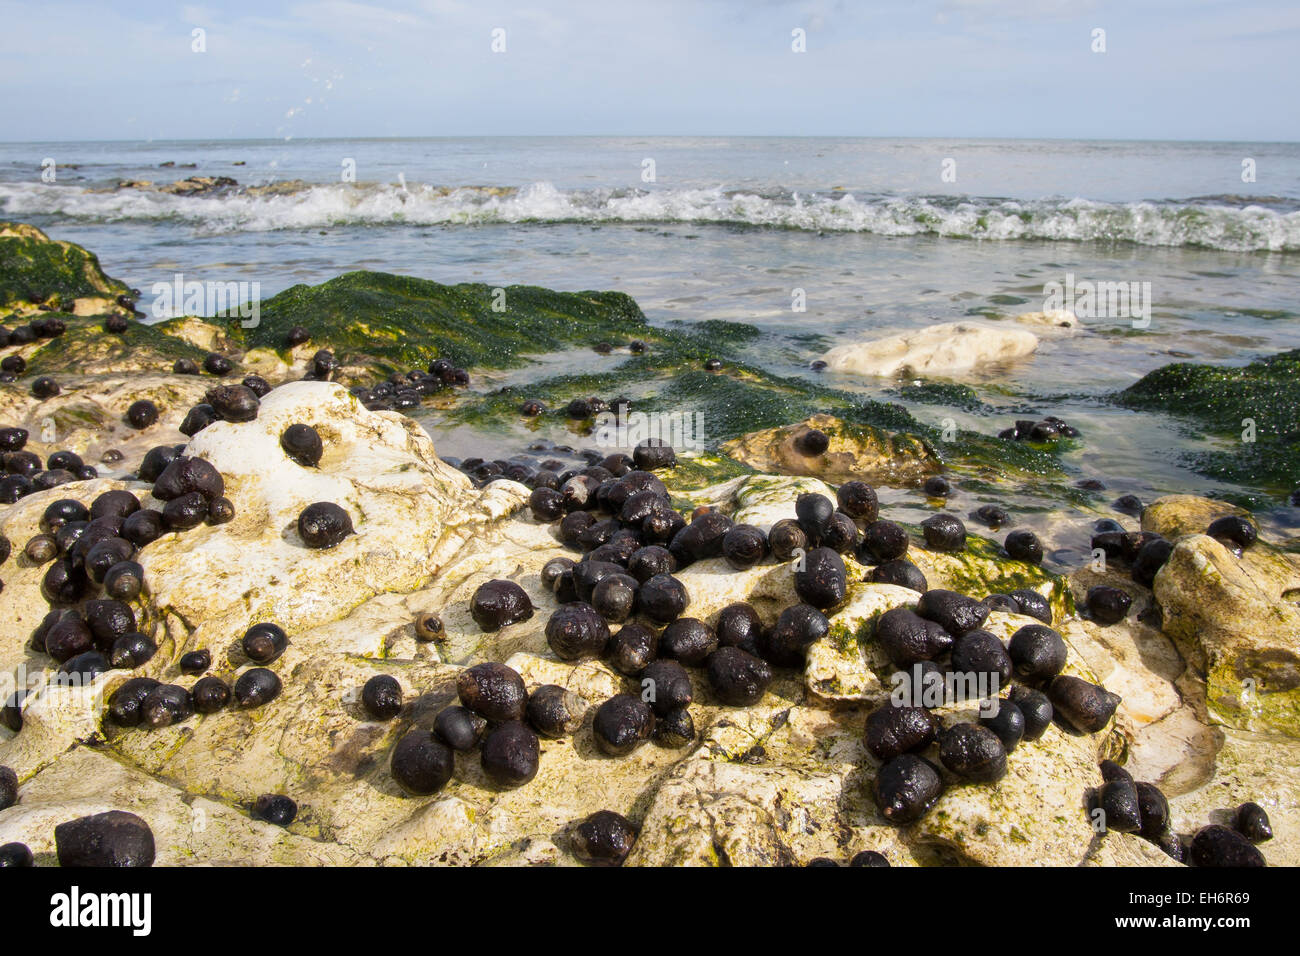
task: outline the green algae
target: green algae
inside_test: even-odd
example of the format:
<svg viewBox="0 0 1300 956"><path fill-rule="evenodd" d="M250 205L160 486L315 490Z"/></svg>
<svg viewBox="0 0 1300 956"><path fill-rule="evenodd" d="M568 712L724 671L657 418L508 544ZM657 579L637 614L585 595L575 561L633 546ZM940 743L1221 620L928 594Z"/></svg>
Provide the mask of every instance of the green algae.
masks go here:
<svg viewBox="0 0 1300 956"><path fill-rule="evenodd" d="M669 472L660 472L661 476L671 493L685 495L739 477L756 473L753 469L727 456L703 454L688 458L679 457L677 466Z"/></svg>
<svg viewBox="0 0 1300 956"><path fill-rule="evenodd" d="M504 368L522 365L528 356L566 345L590 345L605 339L616 345L637 337L647 341L658 337L630 296L615 292L557 292L532 286L493 287L483 284L445 285L429 280L377 272L350 272L316 286L298 285L260 303L260 322L250 330L232 322L231 333L249 347L268 347L285 354L285 339L290 328L301 325L311 333L313 344L332 349L346 362L349 356L364 356L379 370L389 372L424 366L439 357L466 368Z"/></svg>
<svg viewBox="0 0 1300 956"><path fill-rule="evenodd" d="M158 373L170 373L173 362L183 357L201 363L207 353L180 338L169 334L155 326L133 321L128 323L125 333L115 334L106 332L103 327L103 316L82 317L69 315L62 316L68 328L63 335L47 340L28 358L27 375L80 374L89 370L102 371L125 371L146 370Z"/></svg>
<svg viewBox="0 0 1300 956"><path fill-rule="evenodd" d="M1158 368L1112 398L1115 403L1134 410L1163 412L1196 424L1204 434L1228 440L1232 448L1184 453L1183 462L1203 475L1241 485L1288 490L1300 484L1300 350L1291 350L1241 366L1218 366L1178 363Z"/></svg>
<svg viewBox="0 0 1300 956"><path fill-rule="evenodd" d="M23 224L0 222L0 306L8 306L20 302L40 302L65 303L79 297L96 295L117 296L129 291L124 283L106 276L94 254L72 243L51 240L39 230Z"/></svg>
<svg viewBox="0 0 1300 956"><path fill-rule="evenodd" d="M935 382L921 382L913 384L905 384L893 390L902 400L917 404L936 405L957 408L965 411L991 413L992 410L981 401L974 389L969 386L955 383Z"/></svg>

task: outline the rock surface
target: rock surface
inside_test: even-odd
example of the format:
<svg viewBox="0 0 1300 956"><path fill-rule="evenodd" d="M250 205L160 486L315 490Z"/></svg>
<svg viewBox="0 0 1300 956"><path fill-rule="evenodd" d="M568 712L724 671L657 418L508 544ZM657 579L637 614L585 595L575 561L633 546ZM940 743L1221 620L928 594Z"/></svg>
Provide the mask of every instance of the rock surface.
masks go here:
<svg viewBox="0 0 1300 956"><path fill-rule="evenodd" d="M874 483L907 484L923 481L925 477L940 470L940 463L932 451L919 439L866 426L852 425L828 415L814 415L802 423L750 433L722 446L726 454L760 472L814 476L837 484L854 478ZM800 439L814 428L825 432L830 440L826 452L815 455L806 454L800 447Z"/></svg>
<svg viewBox="0 0 1300 956"><path fill-rule="evenodd" d="M867 341L837 346L826 353L823 358L830 370L866 376L891 376L899 374L915 377L959 373L1026 357L1036 350L1039 338L1027 330L973 322L956 322L929 326L919 330Z"/></svg>
<svg viewBox="0 0 1300 956"><path fill-rule="evenodd" d="M271 666L283 682L282 696L259 709L229 709L156 730L118 728L105 718L106 702L132 672L113 670L82 687L50 685L53 662L27 643L49 606L39 592L43 572L19 553L50 501L128 487L149 507L161 505L129 473L150 446L187 441L175 426L214 379L165 375L166 364L214 349L239 349L240 367L283 383L319 345L280 349L281 326L318 307L356 316L355 296L425 290L392 277L362 276L280 298L264 343L191 317L108 337L99 326L114 287L52 269L41 281L68 282L74 310L65 336L23 345L34 367L59 372L64 393L40 403L24 389L0 389L0 422L30 427L33 451L73 448L92 459L113 443L126 452L118 470L0 506L0 529L16 548L0 571L7 614L0 617L0 674L31 684L20 733L0 728L0 761L20 776L19 803L0 813L0 843L22 840L50 865L57 823L118 808L144 817L157 838L158 863L573 865L572 827L599 809L623 814L640 830L627 864L799 864L876 849L897 865L969 864L1166 865L1173 861L1131 834L1096 835L1085 808L1101 757L1115 758L1168 794L1177 832L1188 834L1252 799L1267 807L1276 836L1260 848L1271 864L1300 864L1297 713L1300 558L1264 538L1238 556L1202 533L1212 519L1239 509L1186 495L1156 500L1143 513L1142 528L1168 535L1176 547L1149 591L1120 567L1076 569L1068 578L1007 558L997 543L972 532L962 553L929 552L914 526L908 555L931 585L979 597L1029 588L1045 597L1067 648L1066 672L1102 684L1123 697L1112 722L1098 735L1077 735L1056 726L1009 754L1007 775L993 785L950 784L931 812L907 828L886 823L870 796L878 765L862 743L865 715L893 690L893 670L875 642L876 621L886 609L916 604L917 591L864 582L868 569L847 555L848 596L800 669L782 668L752 708L724 707L694 670L696 739L680 749L649 743L621 760L602 756L591 736L596 705L639 686L600 660L559 661L548 647L544 627L557 602L539 578L547 559L577 556L523 508L529 489L506 480L480 488L439 459L426 433L401 414L367 411L338 384L280 383L251 423L213 423L186 444L222 472L236 519L161 537L140 552L146 590L133 605L139 627L158 640L159 654L134 673L192 686L177 664L188 650L211 650L211 673L230 681L250 666L239 641L250 624L273 620L288 631L289 647ZM928 443L892 431L816 415L798 423L743 435L719 454L684 458L676 472L662 472L678 507L705 505L764 528L793 514L794 498L854 478L896 486L914 485L940 467ZM394 743L455 700L457 674L478 661L506 661L532 687L557 683L582 699L588 714L573 737L543 741L538 777L515 791L494 788L473 754L458 755L452 783L432 797L408 797L394 784L387 765ZM740 573L715 557L678 572L692 600L687 613L713 624L727 603L749 600L767 626L795 600L793 567L768 560ZM532 619L485 634L468 613L474 590L492 578L520 584L537 610ZM297 513L316 500L346 508L357 532L326 552L306 549L296 534ZM1104 628L1075 612L1095 583L1119 585L1135 599L1126 619ZM377 723L361 709L360 688L377 673L396 678L405 704L395 720ZM292 423L313 424L326 444L319 468L304 468L285 458L278 436ZM251 820L249 806L267 791L292 796L301 811L288 830ZM734 403L746 372L693 372L679 380ZM134 434L119 422L128 398L152 397L163 410L159 423ZM1032 618L994 611L984 626L1004 642ZM417 641L413 620L426 612L442 616L443 640ZM593 329L619 315L620 300L587 299ZM945 724L975 719L974 703L948 702L934 711ZM828 452L806 457L795 445L813 427L828 433ZM453 347L451 314L421 348ZM358 342L375 331L352 319L340 328ZM40 312L21 296L6 308L23 318ZM398 362L401 348L393 342L381 361ZM362 355L356 374L374 372Z"/></svg>

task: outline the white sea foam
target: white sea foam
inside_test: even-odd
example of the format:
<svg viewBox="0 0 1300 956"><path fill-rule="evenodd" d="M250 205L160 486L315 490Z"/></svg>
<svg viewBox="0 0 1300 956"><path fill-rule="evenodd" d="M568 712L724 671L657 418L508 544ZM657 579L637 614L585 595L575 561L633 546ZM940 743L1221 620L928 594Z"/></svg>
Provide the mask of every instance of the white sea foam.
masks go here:
<svg viewBox="0 0 1300 956"><path fill-rule="evenodd" d="M185 197L138 189L95 192L78 187L27 183L1 183L0 216L19 220L48 215L93 222L169 221L190 224L201 233L252 232L364 225L473 225L503 223L600 223L723 224L830 232L862 232L893 236L928 235L986 240L1115 241L1154 246L1186 246L1232 251L1300 251L1300 211L1233 202L1231 197L1159 202L1107 203L1081 199L1021 201L937 197L783 193L770 195L725 189L561 190L549 183L535 183L518 189L460 188L366 184L315 185L285 194L255 196L237 188L206 196Z"/></svg>

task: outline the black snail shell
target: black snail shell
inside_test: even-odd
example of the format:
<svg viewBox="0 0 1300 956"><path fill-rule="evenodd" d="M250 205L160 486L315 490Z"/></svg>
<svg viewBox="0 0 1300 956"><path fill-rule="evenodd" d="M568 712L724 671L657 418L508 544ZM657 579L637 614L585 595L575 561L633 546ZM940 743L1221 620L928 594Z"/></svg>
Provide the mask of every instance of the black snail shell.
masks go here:
<svg viewBox="0 0 1300 956"><path fill-rule="evenodd" d="M534 608L526 592L516 583L506 580L493 580L483 584L476 589L471 602L471 616L484 632L494 632L508 625L528 620L534 615Z"/></svg>
<svg viewBox="0 0 1300 956"><path fill-rule="evenodd" d="M1273 832L1270 821L1266 812L1258 803L1248 802L1241 805L1237 810L1235 815L1234 828L1252 843L1258 843L1266 841L1273 837Z"/></svg>
<svg viewBox="0 0 1300 956"><path fill-rule="evenodd" d="M165 467L154 482L153 496L159 500L168 501L192 492L197 492L210 499L222 496L225 490L224 481L215 467L204 459L195 457L174 457Z"/></svg>
<svg viewBox="0 0 1300 956"><path fill-rule="evenodd" d="M1005 540L1004 546L1007 553L1012 559L1034 564L1041 564L1043 557L1043 547L1041 542L1032 531L1024 530L1017 530L1008 534Z"/></svg>
<svg viewBox="0 0 1300 956"><path fill-rule="evenodd" d="M917 605L916 614L937 623L954 636L959 636L982 626L990 612L987 605L959 593L944 589L929 589L922 596Z"/></svg>
<svg viewBox="0 0 1300 956"><path fill-rule="evenodd" d="M823 610L836 606L843 602L847 593L847 581L845 565L840 555L826 546L810 549L805 555L802 568L795 571L795 588L802 600L816 608Z"/></svg>
<svg viewBox="0 0 1300 956"><path fill-rule="evenodd" d="M151 690L142 703L140 709L142 722L151 728L161 728L183 721L194 714L192 697L189 690L179 685L161 684Z"/></svg>
<svg viewBox="0 0 1300 956"><path fill-rule="evenodd" d="M191 694L195 711L200 714L208 714L215 713L227 706L231 698L231 688L223 679L213 676L206 676L198 680L191 689Z"/></svg>
<svg viewBox="0 0 1300 956"><path fill-rule="evenodd" d="M898 706L887 703L868 715L865 728L865 742L868 749L876 759L886 762L906 753L923 751L935 740L938 730L937 722L926 708L913 706Z"/></svg>
<svg viewBox="0 0 1300 956"><path fill-rule="evenodd" d="M219 419L215 409L207 403L198 403L189 410L179 426L179 430L186 435L192 437Z"/></svg>
<svg viewBox="0 0 1300 956"><path fill-rule="evenodd" d="M1000 699L996 701L996 710L990 714L981 714L979 723L997 736L1008 753L1012 752L1024 738L1026 724L1024 715L1017 704L1009 700Z"/></svg>
<svg viewBox="0 0 1300 956"><path fill-rule="evenodd" d="M154 402L147 400L140 400L133 403L128 407L125 417L129 426L138 430L146 428L155 423L159 416L159 410Z"/></svg>
<svg viewBox="0 0 1300 956"><path fill-rule="evenodd" d="M11 842L0 846L0 868L22 868L35 866L34 856L30 848L25 844L17 842Z"/></svg>
<svg viewBox="0 0 1300 956"><path fill-rule="evenodd" d="M873 791L876 804L882 814L889 822L899 825L913 822L925 814L937 801L943 790L943 781L938 769L925 758L912 754L903 754L885 763L877 773Z"/></svg>
<svg viewBox="0 0 1300 956"><path fill-rule="evenodd" d="M1102 810L1104 823L1107 830L1118 832L1137 832L1141 826L1141 815L1137 788L1131 780L1116 780L1107 781L1096 793L1096 806Z"/></svg>
<svg viewBox="0 0 1300 956"><path fill-rule="evenodd" d="M274 672L265 668L257 667L248 670L241 674L234 685L233 696L241 708L257 708L269 703L279 696L282 688L281 681Z"/></svg>
<svg viewBox="0 0 1300 956"><path fill-rule="evenodd" d="M450 748L427 731L413 730L400 739L393 749L390 761L390 776L408 794L419 796L431 795L441 790L451 778L454 768L454 758Z"/></svg>
<svg viewBox="0 0 1300 956"><path fill-rule="evenodd" d="M782 519L769 528L768 544L774 558L782 562L791 560L797 552L801 553L807 550L809 543L808 535L795 519Z"/></svg>
<svg viewBox="0 0 1300 956"><path fill-rule="evenodd" d="M414 624L417 641L426 642L440 640L445 636L445 627L439 615L429 612L425 612L416 616Z"/></svg>
<svg viewBox="0 0 1300 956"><path fill-rule="evenodd" d="M972 723L959 723L945 731L939 736L940 758L945 767L961 777L976 782L994 782L1006 774L1006 751L1000 739L988 728Z"/></svg>
<svg viewBox="0 0 1300 956"><path fill-rule="evenodd" d="M584 863L595 866L620 866L631 851L637 837L636 830L626 818L612 811L602 810L592 814L576 827L571 836L571 844L575 856Z"/></svg>
<svg viewBox="0 0 1300 956"><path fill-rule="evenodd" d="M609 622L618 623L628 619L634 607L638 583L631 575L615 573L602 578L592 590L591 604L602 617Z"/></svg>
<svg viewBox="0 0 1300 956"><path fill-rule="evenodd" d="M129 632L116 639L109 652L109 662L114 668L133 669L146 663L157 653L157 648L153 641L141 632Z"/></svg>
<svg viewBox="0 0 1300 956"><path fill-rule="evenodd" d="M323 454L323 443L316 429L306 424L296 423L287 427L281 436L281 447L289 458L304 467L317 467Z"/></svg>
<svg viewBox="0 0 1300 956"><path fill-rule="evenodd" d="M296 802L284 795L278 794L263 794L257 798L252 808L252 816L258 819L277 826L286 827L290 825L296 817L298 809Z"/></svg>
<svg viewBox="0 0 1300 956"><path fill-rule="evenodd" d="M639 583L643 583L658 574L670 574L677 569L675 560L667 549L657 545L648 545L637 550L628 558L627 570Z"/></svg>
<svg viewBox="0 0 1300 956"><path fill-rule="evenodd" d="M205 358L203 365L203 369L209 373L219 377L227 375L233 368L232 362L224 356L214 353L209 353Z"/></svg>
<svg viewBox="0 0 1300 956"><path fill-rule="evenodd" d="M747 603L739 602L723 608L719 615L715 628L719 646L730 647L755 646L762 633L762 625L759 616L753 607Z"/></svg>
<svg viewBox="0 0 1300 956"><path fill-rule="evenodd" d="M667 626L659 638L658 650L660 655L693 666L701 665L718 646L717 637L712 628L698 619L686 617L679 617Z"/></svg>
<svg viewBox="0 0 1300 956"><path fill-rule="evenodd" d="M928 496L936 498L943 498L948 496L951 492L951 484L947 478L941 475L933 475L927 479L924 485L924 491Z"/></svg>
<svg viewBox="0 0 1300 956"><path fill-rule="evenodd" d="M1258 536L1257 530L1251 522L1245 518L1238 516L1226 516L1214 520L1208 527L1205 533L1210 536L1219 539L1226 540L1242 548L1249 547L1254 544Z"/></svg>
<svg viewBox="0 0 1300 956"><path fill-rule="evenodd" d="M875 630L875 641L896 666L907 667L920 662L934 659L949 651L953 645L953 637L942 625L921 617L907 607L897 607L884 612L877 620Z"/></svg>
<svg viewBox="0 0 1300 956"><path fill-rule="evenodd" d="M868 525L864 530L859 548L859 556L867 563L879 563L901 558L906 554L910 543L907 531L897 523L885 520L877 520Z"/></svg>
<svg viewBox="0 0 1300 956"><path fill-rule="evenodd" d="M826 496L816 493L803 493L796 498L795 507L796 519L799 525L813 542L819 541L835 510L833 503Z"/></svg>
<svg viewBox="0 0 1300 956"><path fill-rule="evenodd" d="M659 574L652 577L642 584L637 593L637 610L656 623L667 624L674 620L684 612L690 601L685 587L675 578L667 574Z"/></svg>
<svg viewBox="0 0 1300 956"><path fill-rule="evenodd" d="M527 693L523 680L517 672L504 664L493 662L485 662L463 670L457 677L457 688L460 701L465 707L489 720L500 722L523 720L526 711Z"/></svg>
<svg viewBox="0 0 1300 956"><path fill-rule="evenodd" d="M208 502L208 508L207 523L211 525L219 525L227 523L233 520L235 516L233 503L225 497L217 497Z"/></svg>
<svg viewBox="0 0 1300 956"><path fill-rule="evenodd" d="M242 385L252 390L255 395L259 400L267 395L273 390L273 386L265 379L257 375L248 375L242 381Z"/></svg>
<svg viewBox="0 0 1300 956"><path fill-rule="evenodd" d="M493 783L502 788L512 788L526 784L535 777L539 767L540 747L538 737L534 731L518 720L512 720L504 723L487 734L482 743L480 753L480 763L484 772Z"/></svg>
<svg viewBox="0 0 1300 956"><path fill-rule="evenodd" d="M921 526L927 546L933 550L944 552L954 552L962 550L966 543L966 528L957 516L941 512L924 520Z"/></svg>
<svg viewBox="0 0 1300 956"><path fill-rule="evenodd" d="M1015 674L1021 680L1031 684L1047 682L1060 673L1066 663L1067 649L1065 642L1059 633L1043 624L1024 626L1014 633L1007 648L1015 668Z"/></svg>
<svg viewBox="0 0 1300 956"><path fill-rule="evenodd" d="M160 682L153 678L141 677L134 677L129 679L116 690L109 701L109 718L117 725L123 727L134 727L139 725L143 718L141 707L145 700L154 689L160 686Z"/></svg>
<svg viewBox="0 0 1300 956"><path fill-rule="evenodd" d="M717 650L709 656L706 670L709 683L716 697L725 705L741 707L749 706L759 701L772 679L772 671L768 662L737 647L725 647Z"/></svg>
<svg viewBox="0 0 1300 956"><path fill-rule="evenodd" d="M1060 716L1068 725L1083 733L1095 733L1103 729L1113 715L1120 701L1120 697L1099 686L1070 675L1060 675L1053 680L1047 691L1056 715Z"/></svg>
<svg viewBox="0 0 1300 956"><path fill-rule="evenodd" d="M820 456L827 451L830 441L829 436L817 429L810 429L795 438L794 443L795 448L802 454L811 457Z"/></svg>
<svg viewBox="0 0 1300 956"><path fill-rule="evenodd" d="M363 685L361 697L363 708L372 719L384 721L392 719L400 713L403 703L403 695L401 687L396 679L388 675L374 675Z"/></svg>
<svg viewBox="0 0 1300 956"><path fill-rule="evenodd" d="M1242 835L1226 826L1216 824L1203 827L1193 837L1189 853L1191 864L1198 867L1261 867L1266 865L1263 854Z"/></svg>
<svg viewBox="0 0 1300 956"><path fill-rule="evenodd" d="M286 633L275 623L263 622L252 625L246 632L242 640L242 649L249 659L260 664L267 664L279 658L285 651L289 642Z"/></svg>
<svg viewBox="0 0 1300 956"><path fill-rule="evenodd" d="M527 721L537 733L548 738L559 738L572 734L581 725L587 706L581 697L558 685L548 684L535 689L529 696L526 711Z"/></svg>
<svg viewBox="0 0 1300 956"><path fill-rule="evenodd" d="M352 521L347 511L338 505L330 502L317 502L306 507L299 516L297 526L299 535L307 547L314 549L328 549L336 546L354 532Z"/></svg>
<svg viewBox="0 0 1300 956"><path fill-rule="evenodd" d="M452 705L441 710L435 719L433 730L433 735L455 751L467 752L477 747L488 726L486 719L462 706Z"/></svg>
<svg viewBox="0 0 1300 956"><path fill-rule="evenodd" d="M982 697L996 694L997 690L1010 682L1013 666L1011 657L999 638L986 630L976 629L966 633L954 641L951 651L952 671L957 674L973 676L986 683Z"/></svg>
<svg viewBox="0 0 1300 956"><path fill-rule="evenodd" d="M810 605L801 603L783 610L771 630L761 636L758 648L765 659L777 666L800 666L803 662L806 648L829 634L829 621L821 611Z"/></svg>
<svg viewBox="0 0 1300 956"><path fill-rule="evenodd" d="M125 560L114 564L103 574L102 581L105 592L109 597L121 601L133 601L139 596L143 588L143 567L135 561Z"/></svg>
<svg viewBox="0 0 1300 956"><path fill-rule="evenodd" d="M1031 589L1018 589L1011 592L1008 596L1016 602L1019 608L1019 613L1036 618L1045 624L1051 625L1053 616L1049 601L1046 597Z"/></svg>
<svg viewBox="0 0 1300 956"><path fill-rule="evenodd" d="M178 667L183 674L194 675L203 674L211 665L211 651L207 649L200 650L186 653L181 657Z"/></svg>
<svg viewBox="0 0 1300 956"><path fill-rule="evenodd" d="M1102 626L1112 626L1125 618L1132 604L1132 597L1121 589L1112 586L1098 585L1089 589L1086 598L1087 612L1094 622Z"/></svg>
<svg viewBox="0 0 1300 956"><path fill-rule="evenodd" d="M733 525L724 535L722 542L723 555L730 565L737 570L743 570L758 564L766 557L768 549L767 537L758 527L746 524Z"/></svg>
<svg viewBox="0 0 1300 956"><path fill-rule="evenodd" d="M585 657L600 657L609 643L610 635L608 624L595 608L589 604L578 601L563 605L552 614L545 629L547 641L552 650L563 660L575 660Z"/></svg>
<svg viewBox="0 0 1300 956"><path fill-rule="evenodd" d="M1148 839L1155 840L1170 827L1170 808L1166 798L1156 785L1139 781L1136 785L1140 815L1140 833Z"/></svg>
<svg viewBox="0 0 1300 956"><path fill-rule="evenodd" d="M631 677L636 674L656 658L658 637L655 633L643 625L634 622L626 624L611 637L606 649L606 655L610 665L621 673Z"/></svg>
<svg viewBox="0 0 1300 956"><path fill-rule="evenodd" d="M195 527L207 520L209 515L209 501L201 492L192 491L166 501L162 512L165 523L171 530L184 530Z"/></svg>
<svg viewBox="0 0 1300 956"><path fill-rule="evenodd" d="M671 748L678 748L686 746L695 739L696 733L693 719L688 709L683 707L674 709L661 716L656 716L653 738L659 745Z"/></svg>
<svg viewBox="0 0 1300 956"><path fill-rule="evenodd" d="M1023 739L1032 741L1040 738L1052 722L1054 711L1050 700L1043 692L1016 684L1009 693L1009 700L1019 708L1024 719L1024 728Z"/></svg>
<svg viewBox="0 0 1300 956"><path fill-rule="evenodd" d="M916 565L903 559L895 559L880 564L870 571L867 579L873 583L890 584L905 587L923 594L928 588L928 583L924 575Z"/></svg>
<svg viewBox="0 0 1300 956"><path fill-rule="evenodd" d="M593 723L593 733L595 741L600 750L610 756L621 756L630 753L650 738L654 728L655 718L650 706L638 697L628 694L619 694L607 700L598 708Z"/></svg>
<svg viewBox="0 0 1300 956"><path fill-rule="evenodd" d="M854 480L841 485L837 492L837 499L840 510L851 517L869 523L876 521L878 516L878 498L874 489L864 482Z"/></svg>
<svg viewBox="0 0 1300 956"><path fill-rule="evenodd" d="M58 824L54 831L57 857L60 867L76 868L81 867L149 867L153 865L155 854L155 841L148 824L137 815L125 811L113 810Z"/></svg>

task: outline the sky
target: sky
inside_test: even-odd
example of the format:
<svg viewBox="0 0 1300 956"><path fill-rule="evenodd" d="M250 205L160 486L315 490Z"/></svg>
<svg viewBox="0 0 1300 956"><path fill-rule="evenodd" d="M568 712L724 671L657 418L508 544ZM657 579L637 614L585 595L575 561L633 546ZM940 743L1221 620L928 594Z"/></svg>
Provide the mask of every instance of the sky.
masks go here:
<svg viewBox="0 0 1300 956"><path fill-rule="evenodd" d="M527 0L428 0L398 2L240 0L219 6L55 0L0 2L0 140L13 141L524 135L788 135L1300 141L1300 5L1293 0L796 0Z"/></svg>

